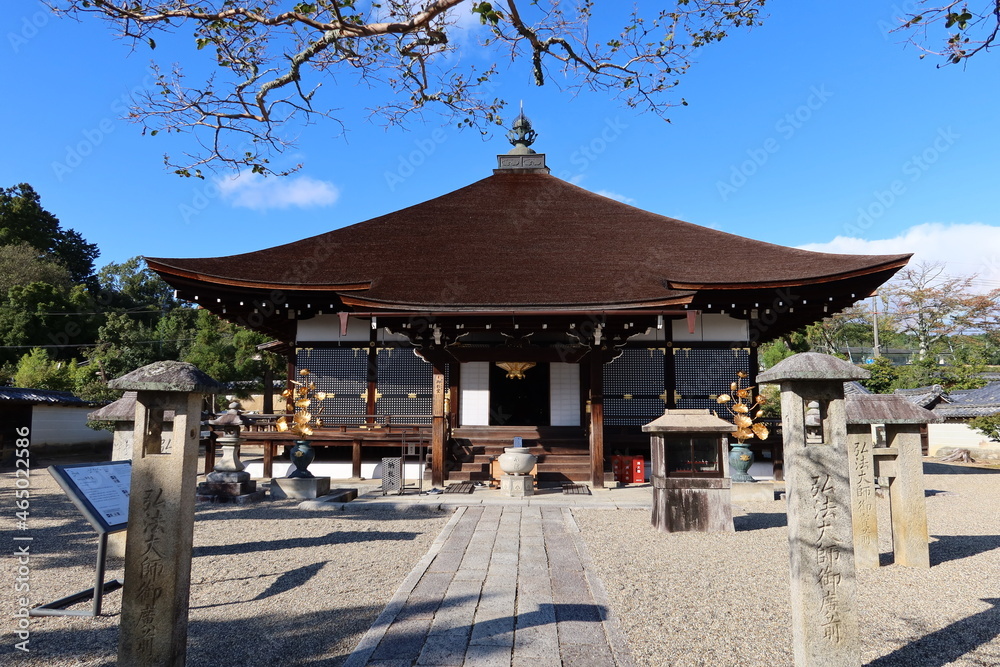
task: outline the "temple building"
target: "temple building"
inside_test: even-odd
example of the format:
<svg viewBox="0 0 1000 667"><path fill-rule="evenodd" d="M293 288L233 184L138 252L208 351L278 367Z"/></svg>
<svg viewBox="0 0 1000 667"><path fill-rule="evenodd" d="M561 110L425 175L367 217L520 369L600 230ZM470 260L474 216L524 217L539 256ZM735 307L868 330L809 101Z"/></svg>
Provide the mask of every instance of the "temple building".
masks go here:
<svg viewBox="0 0 1000 667"><path fill-rule="evenodd" d="M272 335L289 357L290 376L304 367L322 391L325 424L365 427L367 415L392 415L398 421L427 424L430 435L433 483L477 477L480 464L473 457L521 437L540 454L539 480L585 480L602 487L608 456L619 448L649 446L639 427L671 408L715 408L715 396L726 391L738 371L757 373L757 345L833 314L872 294L909 260L909 255L845 255L818 253L757 241L662 216L609 199L551 176L544 156L530 149L535 134L522 114L508 136L515 149L498 157L493 174L462 188L407 208L303 240L240 255L199 258L147 258L148 265L176 289L179 298L197 303L224 318ZM355 463L359 467L361 446L378 438L356 440Z"/></svg>

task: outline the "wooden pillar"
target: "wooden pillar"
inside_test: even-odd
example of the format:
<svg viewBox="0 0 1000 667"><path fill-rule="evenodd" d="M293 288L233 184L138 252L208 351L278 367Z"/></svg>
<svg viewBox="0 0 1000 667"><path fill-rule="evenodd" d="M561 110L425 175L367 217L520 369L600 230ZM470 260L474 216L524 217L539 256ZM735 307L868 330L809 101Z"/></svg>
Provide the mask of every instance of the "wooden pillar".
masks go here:
<svg viewBox="0 0 1000 667"><path fill-rule="evenodd" d="M296 354L293 352L288 355L286 381L286 388L288 395L286 398L285 413L294 413L294 382L297 376L296 363Z"/></svg>
<svg viewBox="0 0 1000 667"><path fill-rule="evenodd" d="M450 363L448 367L449 371L448 377L449 381L448 395L449 399L449 419L451 428L455 428L459 425L460 411L460 385L461 363Z"/></svg>
<svg viewBox="0 0 1000 667"><path fill-rule="evenodd" d="M370 338L368 346L367 369L366 415L376 415L377 386L378 363L377 346L377 328L370 328ZM374 418L367 418L366 423L374 423Z"/></svg>
<svg viewBox="0 0 1000 667"><path fill-rule="evenodd" d="M667 338L664 357L664 379L665 407L668 409L676 409L676 371L674 349L672 339L672 331L668 330L666 334ZM665 326L669 326L670 322L668 321Z"/></svg>
<svg viewBox="0 0 1000 667"><path fill-rule="evenodd" d="M263 363L265 364L263 378L262 407L261 412L264 414L274 414L274 407L273 403L274 391L273 385L274 381L274 375L273 370L268 360L267 353L262 353Z"/></svg>
<svg viewBox="0 0 1000 667"><path fill-rule="evenodd" d="M354 439L352 445L352 478L361 478L362 452L362 441L359 439Z"/></svg>
<svg viewBox="0 0 1000 667"><path fill-rule="evenodd" d="M432 424L431 452L432 486L443 486L445 478L445 460L446 428L444 404L445 392L445 377L444 372L445 364L440 361L433 361Z"/></svg>
<svg viewBox="0 0 1000 667"><path fill-rule="evenodd" d="M604 356L598 351L594 349L589 356L590 374L590 440L591 484L592 488L604 488L604 430L603 407L603 372Z"/></svg>

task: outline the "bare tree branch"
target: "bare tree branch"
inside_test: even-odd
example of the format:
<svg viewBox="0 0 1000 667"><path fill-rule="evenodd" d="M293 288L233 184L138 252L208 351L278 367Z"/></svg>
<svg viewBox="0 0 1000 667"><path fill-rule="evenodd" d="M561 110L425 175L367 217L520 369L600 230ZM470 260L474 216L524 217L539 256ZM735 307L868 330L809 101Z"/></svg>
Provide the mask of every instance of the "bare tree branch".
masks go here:
<svg viewBox="0 0 1000 667"><path fill-rule="evenodd" d="M699 48L724 38L730 29L758 26L765 0L676 0L666 9L651 12L625 11L611 2L601 6L601 21L593 20L593 0L565 3L558 0L483 2L476 0L391 0L364 4L351 0L120 0L48 0L55 11L74 17L95 16L106 21L118 35L131 39L133 48L157 47L155 37L193 28L195 46L210 56L215 74L191 83L185 74L198 68L155 69L155 88L136 98L129 117L150 133L179 132L195 134L199 148L178 161L165 156L165 163L183 176L201 176L202 166L248 167L256 173L273 174L268 159L294 144L288 132L299 123L338 116L331 101L345 98L322 91L322 83L341 77L377 91L370 111L392 125L432 107L449 119L484 132L501 122L506 102L492 94L500 60L528 61L536 85L565 79L569 88L610 92L628 106L664 116L673 105L687 103L669 95ZM457 35L474 37L490 50L494 61L478 67L460 62ZM620 29L604 30L612 22L605 15L619 14ZM478 17L479 27L460 20ZM599 23L606 35L592 35Z"/></svg>
<svg viewBox="0 0 1000 667"><path fill-rule="evenodd" d="M1000 29L1000 0L980 0L979 9L970 9L968 0L953 1L943 4L929 4L934 0L918 0L922 10L898 18L901 24L895 31L908 33L907 42L914 45L922 52L921 58L928 54L944 57L944 61L938 67L961 63L982 51L988 51L995 45ZM942 46L930 46L937 38L931 39L930 31L941 27L946 31L946 37Z"/></svg>

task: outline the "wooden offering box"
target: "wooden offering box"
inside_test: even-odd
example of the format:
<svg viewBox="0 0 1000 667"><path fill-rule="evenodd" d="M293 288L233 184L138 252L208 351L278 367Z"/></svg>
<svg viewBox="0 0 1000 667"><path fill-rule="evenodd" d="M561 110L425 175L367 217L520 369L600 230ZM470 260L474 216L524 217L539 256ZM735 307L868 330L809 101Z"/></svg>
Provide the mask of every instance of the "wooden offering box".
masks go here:
<svg viewBox="0 0 1000 667"><path fill-rule="evenodd" d="M694 531L713 532L730 532L734 530L731 506L731 481L728 475L728 447L725 435L733 431L732 424L717 417L708 410L667 410L662 417L642 427L651 434L653 501L651 524L659 530L666 532Z"/></svg>

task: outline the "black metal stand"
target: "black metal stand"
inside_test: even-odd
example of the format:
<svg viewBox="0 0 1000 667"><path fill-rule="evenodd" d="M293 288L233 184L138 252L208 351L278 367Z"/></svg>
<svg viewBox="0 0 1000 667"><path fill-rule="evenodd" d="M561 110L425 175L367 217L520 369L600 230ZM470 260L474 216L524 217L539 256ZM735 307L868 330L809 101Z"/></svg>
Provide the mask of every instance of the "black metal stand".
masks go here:
<svg viewBox="0 0 1000 667"><path fill-rule="evenodd" d="M104 594L121 588L124 583L122 579L115 579L107 582L103 582L106 568L107 533L101 532L99 536L95 586L86 590L34 608L29 611L29 616L101 616L102 599ZM93 598L92 608L88 610L67 610L66 607Z"/></svg>

